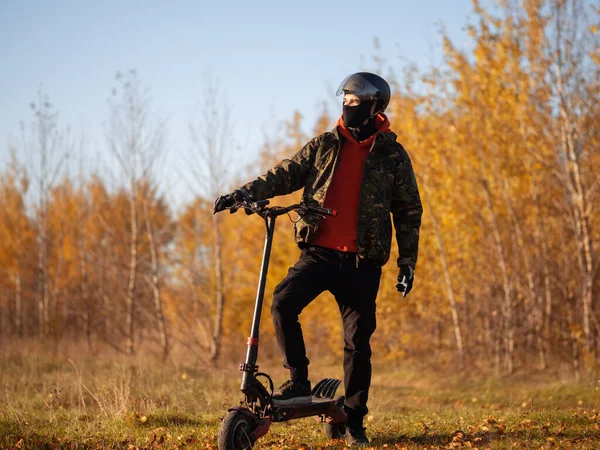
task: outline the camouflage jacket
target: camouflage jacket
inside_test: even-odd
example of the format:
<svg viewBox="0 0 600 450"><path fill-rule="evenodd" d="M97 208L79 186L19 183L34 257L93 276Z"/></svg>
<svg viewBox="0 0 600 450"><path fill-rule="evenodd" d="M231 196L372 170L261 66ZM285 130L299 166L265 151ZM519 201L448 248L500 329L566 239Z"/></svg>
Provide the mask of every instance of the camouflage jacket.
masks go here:
<svg viewBox="0 0 600 450"><path fill-rule="evenodd" d="M396 142L396 135L391 132L377 133L364 165L359 204L357 232L357 257L374 259L381 267L389 260L392 234L391 214L393 219L399 251L398 266L409 265L414 269L417 261L419 233L422 211L422 207L415 177L409 156L401 144ZM322 206L338 162L343 138L339 135L336 127L332 132L326 132L313 139L289 159L285 159L263 175L241 187L247 190L257 201L280 195L285 195L304 187L303 201L309 204ZM317 233L320 218L312 215L304 215L295 226L295 240L301 248L309 244Z"/></svg>

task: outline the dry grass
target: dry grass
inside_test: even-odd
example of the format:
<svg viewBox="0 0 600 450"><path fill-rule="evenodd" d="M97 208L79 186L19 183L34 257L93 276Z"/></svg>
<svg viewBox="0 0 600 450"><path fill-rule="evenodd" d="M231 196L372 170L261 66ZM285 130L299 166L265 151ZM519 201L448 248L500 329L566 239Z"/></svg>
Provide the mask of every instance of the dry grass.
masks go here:
<svg viewBox="0 0 600 450"><path fill-rule="evenodd" d="M130 358L112 355L92 357L62 352L49 356L39 349L20 350L0 357L0 448L43 448L214 448L219 421L229 406L237 404L242 397L238 389L240 378L234 362L221 369L209 369L198 362L183 358L162 363L146 355ZM571 448L600 449L600 386L597 380L576 384L566 378L561 380L554 374L540 374L504 379L464 376L393 369L388 366L375 368L367 429L375 448ZM310 418L285 424L274 424L267 436L258 441L256 448L344 448L344 442L327 442L316 422ZM342 375L340 366L312 368L312 379ZM269 368L277 383L286 375L277 362L263 363L262 369Z"/></svg>

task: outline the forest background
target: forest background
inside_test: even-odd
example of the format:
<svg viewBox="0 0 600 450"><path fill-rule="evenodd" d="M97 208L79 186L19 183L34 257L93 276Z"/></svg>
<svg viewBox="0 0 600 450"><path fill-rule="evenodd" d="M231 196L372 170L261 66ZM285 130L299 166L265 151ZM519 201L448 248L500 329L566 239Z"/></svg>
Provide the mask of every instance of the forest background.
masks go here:
<svg viewBox="0 0 600 450"><path fill-rule="evenodd" d="M499 1L494 13L473 1L474 18L466 27L473 51L461 52L443 32L444 64L425 72L408 65L398 75L380 54L363 69L381 73L393 86L393 98L387 111L392 127L412 158L425 208L414 291L404 300L395 290L397 269L392 262L385 267L378 299L378 328L372 340L375 361L391 364L422 363L439 367L500 374L546 370L565 372L576 378L597 373L600 359L599 251L600 123L600 5L576 0L524 0L520 2ZM190 122L189 143L194 150L179 174L199 196L177 207L169 204L161 178L168 124L158 120L142 75L132 70L116 74L105 135L111 152L110 160L91 170L80 149L87 144L62 123L50 97L42 90L31 104L31 119L23 124L20 142L7 150L12 157L0 173L0 352L25 353L33 345L49 353L68 354L70 348L86 348L89 354L149 354L158 359L183 358L210 366L241 360L252 314L265 229L257 216L212 214L213 200L292 154L314 135L333 128L339 113L323 107L310 135L303 132L302 114L297 112L281 125L282 135L265 140L260 162L246 168L231 159L227 108L223 108L217 85L207 88L202 118ZM307 308L300 318L311 355L342 355L341 323L335 302L326 293ZM261 334L261 357L278 356L268 312L272 290L298 257L291 223L280 219L270 266ZM281 205L298 201L298 193L274 200Z"/></svg>

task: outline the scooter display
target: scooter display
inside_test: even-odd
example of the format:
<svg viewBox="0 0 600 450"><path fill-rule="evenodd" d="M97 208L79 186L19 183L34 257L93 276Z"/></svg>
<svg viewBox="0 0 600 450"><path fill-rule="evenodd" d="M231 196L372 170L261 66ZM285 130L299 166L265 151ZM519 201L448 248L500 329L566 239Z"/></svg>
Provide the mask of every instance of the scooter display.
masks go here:
<svg viewBox="0 0 600 450"><path fill-rule="evenodd" d="M250 336L247 343L246 360L238 366L242 374L241 390L245 397L240 405L229 408L228 413L223 419L218 434L218 449L223 450L232 450L251 449L257 440L266 434L273 422L281 422L313 416L323 424L325 434L330 439L342 438L345 434L346 415L343 408L344 396L334 397L341 380L326 377L315 385L310 396L283 400L273 399L274 386L271 377L267 374L260 371L257 363L259 338L259 328L269 262L275 227L276 217L295 211L300 216L311 214L323 217L337 215L337 211L317 206L311 206L304 204L296 204L285 207L276 206L268 207L269 200L255 202L239 201L229 208L230 212L234 212L241 208L255 213L265 221L266 235L252 324ZM259 380L264 379L266 386Z"/></svg>

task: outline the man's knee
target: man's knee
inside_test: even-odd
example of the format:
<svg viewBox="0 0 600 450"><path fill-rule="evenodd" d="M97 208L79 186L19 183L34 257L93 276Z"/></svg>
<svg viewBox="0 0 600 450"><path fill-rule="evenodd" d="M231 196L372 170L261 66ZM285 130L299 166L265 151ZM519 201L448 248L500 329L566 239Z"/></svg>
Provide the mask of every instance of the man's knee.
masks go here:
<svg viewBox="0 0 600 450"><path fill-rule="evenodd" d="M285 295L276 294L273 298L271 309L271 314L273 318L274 323L280 323L286 320L297 318L298 314L294 310L294 308L291 308L289 296Z"/></svg>
<svg viewBox="0 0 600 450"><path fill-rule="evenodd" d="M281 320L282 314L281 302L277 300L277 297L275 296L272 303L271 308L271 314L274 322L276 323Z"/></svg>
<svg viewBox="0 0 600 450"><path fill-rule="evenodd" d="M345 349L350 350L348 351L370 352L370 340L376 329L376 318L374 314L364 314L358 317L352 317L345 320L344 327L344 339Z"/></svg>
<svg viewBox="0 0 600 450"><path fill-rule="evenodd" d="M371 352L370 340L375 330L375 325L374 321L355 328L346 329L344 340L344 350L346 354L349 354L358 359L370 359L372 353Z"/></svg>
<svg viewBox="0 0 600 450"><path fill-rule="evenodd" d="M369 342L364 343L360 343L346 342L344 349L345 354L355 359L362 360L370 360L372 353L371 348Z"/></svg>

